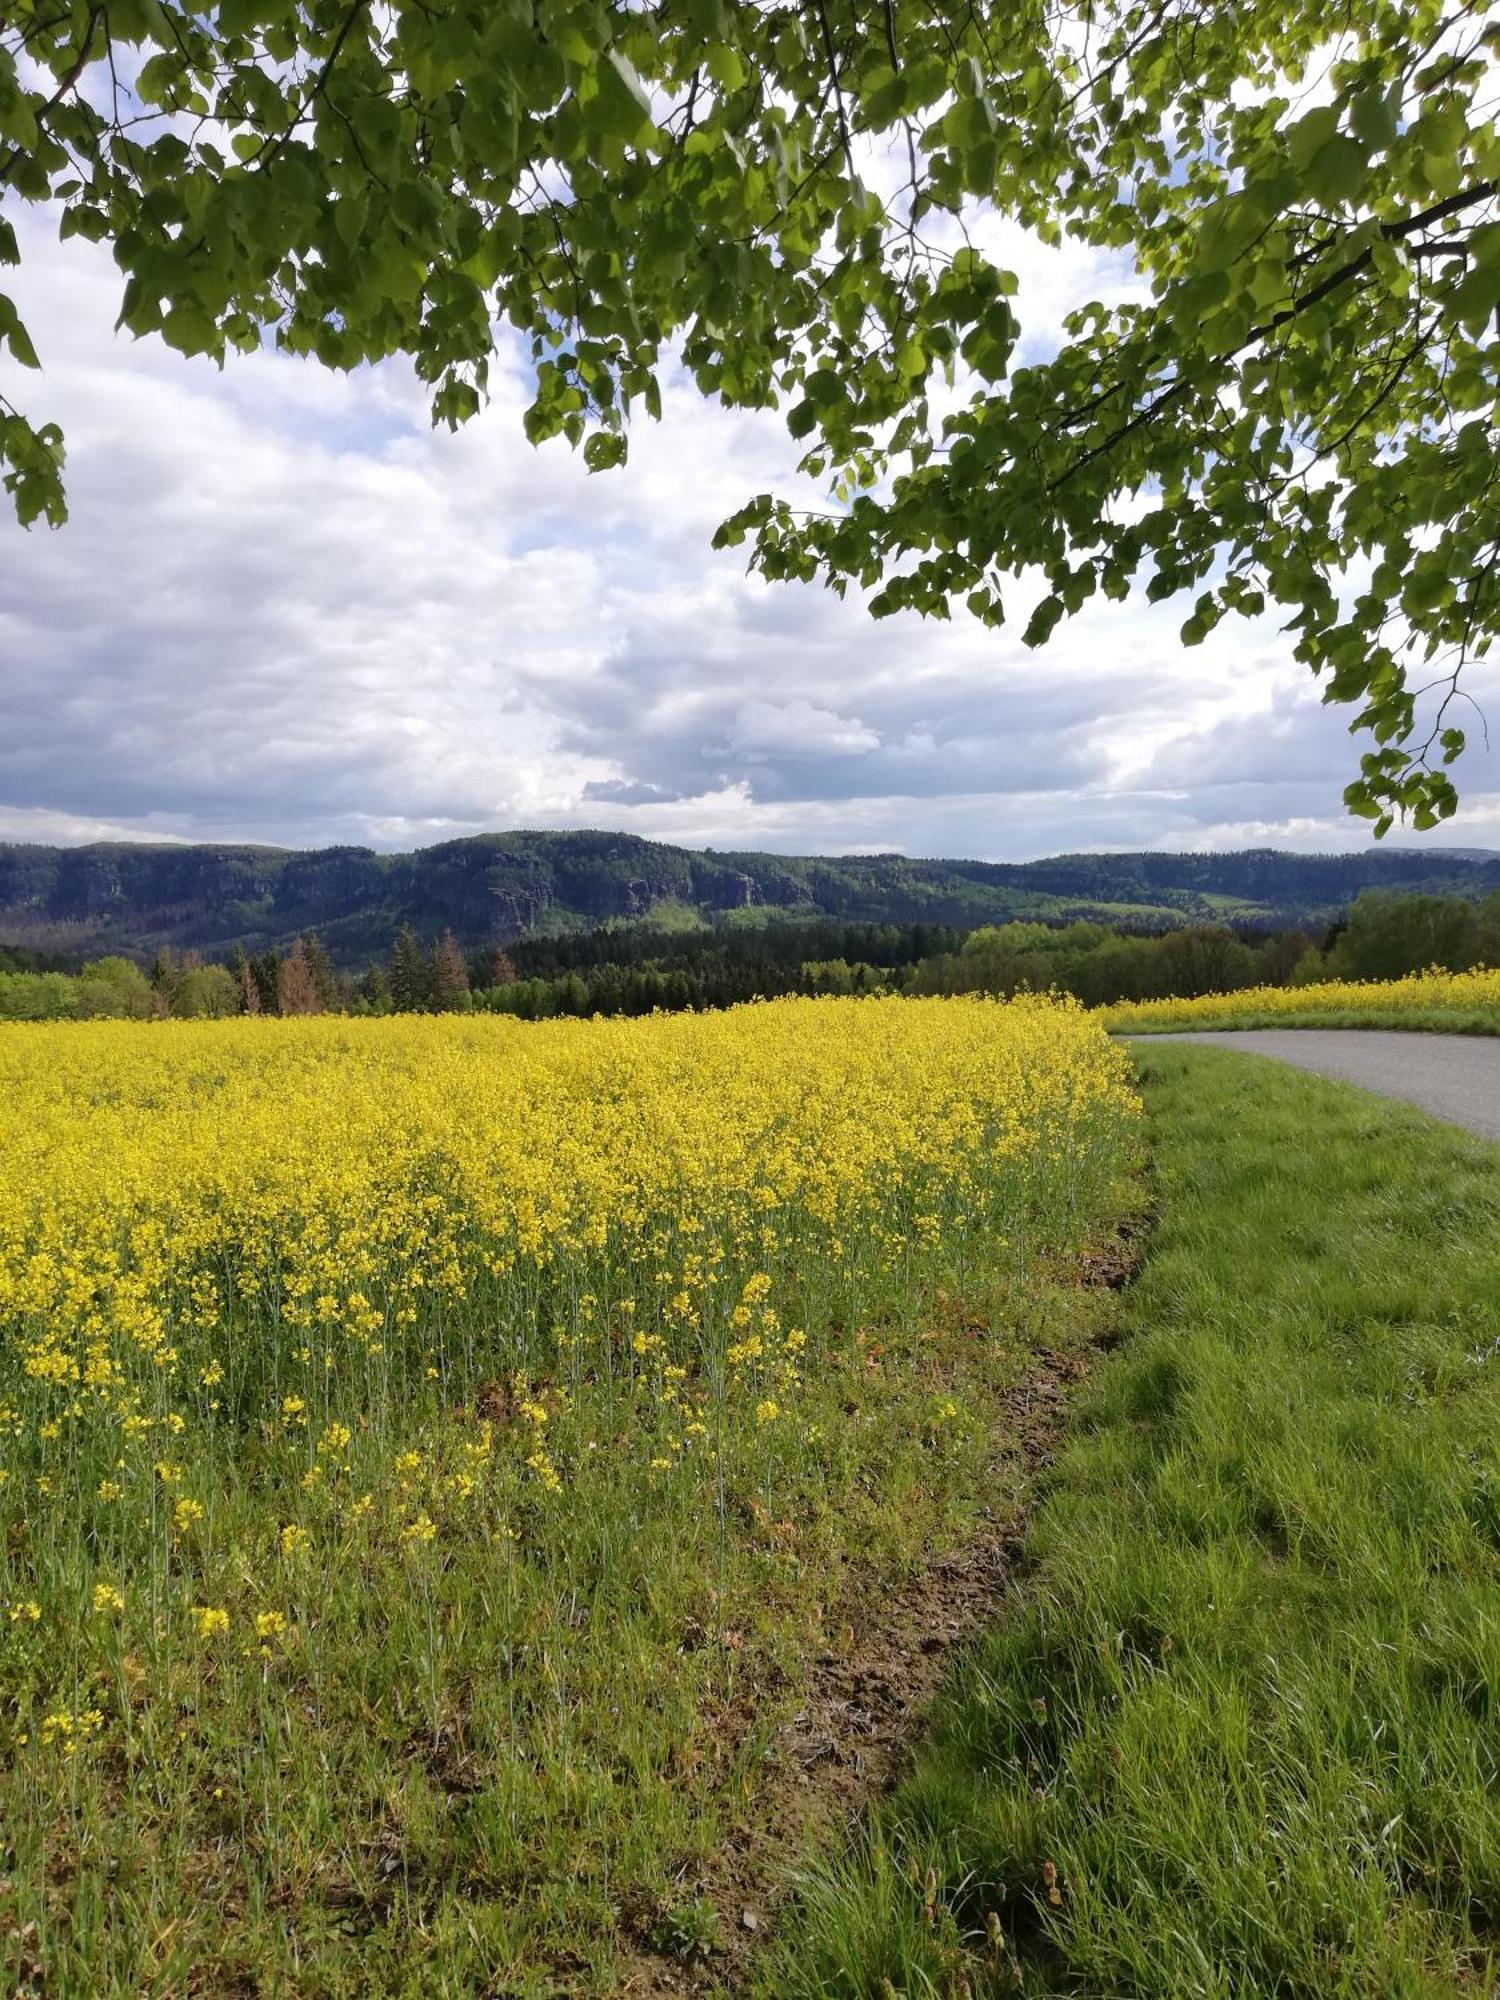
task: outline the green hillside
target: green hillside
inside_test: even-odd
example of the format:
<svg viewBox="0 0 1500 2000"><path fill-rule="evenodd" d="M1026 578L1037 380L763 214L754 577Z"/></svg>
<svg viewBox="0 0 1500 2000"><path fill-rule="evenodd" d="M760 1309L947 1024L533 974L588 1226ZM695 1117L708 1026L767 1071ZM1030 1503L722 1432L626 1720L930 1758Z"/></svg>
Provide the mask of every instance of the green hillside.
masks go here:
<svg viewBox="0 0 1500 2000"><path fill-rule="evenodd" d="M1373 849L1337 856L1293 855L1266 849L1233 853L1069 855L1026 863L915 859L893 854L828 857L694 851L615 832L490 833L399 855L352 847L299 851L243 845L96 844L72 848L0 844L0 943L59 952L149 954L164 945L221 954L239 943L255 951L317 929L337 962L354 966L385 952L398 925L409 923L425 938L449 927L468 948L650 919L677 928L819 919L966 926L1024 917L1091 917L1154 929L1194 920L1259 922L1274 926L1329 921L1369 886L1479 896L1500 885L1500 856L1473 850Z"/></svg>

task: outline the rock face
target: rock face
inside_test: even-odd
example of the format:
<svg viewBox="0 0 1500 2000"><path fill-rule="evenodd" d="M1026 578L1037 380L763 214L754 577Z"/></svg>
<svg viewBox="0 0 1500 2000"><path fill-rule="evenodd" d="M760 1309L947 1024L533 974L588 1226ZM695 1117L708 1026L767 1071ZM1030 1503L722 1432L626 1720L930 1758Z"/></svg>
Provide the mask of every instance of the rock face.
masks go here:
<svg viewBox="0 0 1500 2000"><path fill-rule="evenodd" d="M395 856L350 846L303 852L251 846L98 844L70 849L0 843L0 942L93 954L114 950L145 958L165 944L220 955L238 943L256 951L317 929L336 962L357 967L386 952L396 928L408 922L426 939L449 927L471 949L545 931L580 930L615 921L645 922L664 904L679 925L693 911L710 921L741 910L881 923L972 925L1026 916L1085 916L1132 906L1149 922L1236 917L1282 925L1329 920L1368 886L1481 896L1500 886L1500 855L1474 850L1370 850L1342 856L1295 856L1264 849L1240 854L1077 855L1024 864L915 860L895 854L811 858L751 853L699 853L614 832L492 833Z"/></svg>

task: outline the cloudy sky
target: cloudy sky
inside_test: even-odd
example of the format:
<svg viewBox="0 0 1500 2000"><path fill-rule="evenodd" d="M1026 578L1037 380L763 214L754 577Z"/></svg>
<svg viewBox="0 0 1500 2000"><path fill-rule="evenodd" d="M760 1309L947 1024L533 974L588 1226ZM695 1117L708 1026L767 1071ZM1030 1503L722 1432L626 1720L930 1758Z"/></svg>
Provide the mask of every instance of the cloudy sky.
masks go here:
<svg viewBox="0 0 1500 2000"><path fill-rule="evenodd" d="M424 393L399 365L344 378L269 352L217 369L111 333L120 286L106 253L26 229L15 290L45 369L0 386L67 432L71 521L61 532L0 525L0 837L61 842L128 837L407 847L493 827L610 826L689 844L1015 859L1079 848L1363 845L1339 800L1359 753L1342 712L1325 710L1274 625L1223 624L1206 647L1184 653L1175 637L1185 607L1104 606L1063 626L1042 653L971 625L869 620L860 602L746 576L742 551L711 552L717 521L756 490L793 490L795 453L774 415L726 415L670 382L663 424L638 426L627 470L591 478L563 443L533 451L521 438L522 366L511 355L489 411L459 436L430 430ZM1045 348L1068 301L1128 285L1129 273L1019 245L1027 345ZM1477 743L1461 768L1465 805L1441 841L1500 845L1500 767ZM1017 592L1010 632L1024 625L1025 590Z"/></svg>

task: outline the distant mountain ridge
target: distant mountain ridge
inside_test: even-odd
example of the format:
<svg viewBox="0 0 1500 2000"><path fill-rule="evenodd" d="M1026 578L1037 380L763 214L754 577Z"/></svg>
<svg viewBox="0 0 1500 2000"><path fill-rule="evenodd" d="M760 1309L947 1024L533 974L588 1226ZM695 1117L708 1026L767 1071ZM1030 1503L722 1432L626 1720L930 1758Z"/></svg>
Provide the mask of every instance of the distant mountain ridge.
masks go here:
<svg viewBox="0 0 1500 2000"><path fill-rule="evenodd" d="M1221 920L1280 926L1331 921L1364 889L1374 887L1480 896L1500 887L1500 852L1373 848L1343 855L1298 855L1263 848L1236 852L1069 855L1023 863L912 859L892 854L827 857L697 851L612 832L486 833L399 855L350 846L302 851L244 845L95 844L70 848L0 843L0 943L91 954L115 950L143 958L164 945L220 956L239 944L258 951L316 929L338 963L357 967L384 953L403 922L427 939L450 927L467 948L623 922L657 921L677 928L824 917L856 921L972 925L1025 917L1097 917L1154 928L1186 921Z"/></svg>

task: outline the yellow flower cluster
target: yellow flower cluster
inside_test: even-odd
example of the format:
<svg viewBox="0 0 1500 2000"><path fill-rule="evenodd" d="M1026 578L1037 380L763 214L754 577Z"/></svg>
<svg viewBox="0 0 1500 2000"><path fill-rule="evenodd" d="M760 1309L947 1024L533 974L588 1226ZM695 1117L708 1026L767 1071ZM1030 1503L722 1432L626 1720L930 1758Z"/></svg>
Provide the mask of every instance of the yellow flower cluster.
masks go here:
<svg viewBox="0 0 1500 2000"><path fill-rule="evenodd" d="M46 1717L33 1740L83 1742L99 1725L48 1678L50 1635L86 1627L100 1689L148 1617L150 1646L183 1645L212 1679L252 1654L257 1674L282 1671L298 1632L317 1630L333 1575L387 1576L390 1590L418 1589L473 1532L506 1549L537 1535L588 1467L623 1454L667 1501L697 1475L720 1505L732 1458L753 1477L823 1435L804 1407L829 1328L856 1328L874 1301L941 1258L959 1268L979 1236L1019 1262L1027 1245L1058 1239L1119 1171L1138 1110L1126 1055L1071 1001L784 1001L713 1015L532 1025L493 1017L17 1026L0 1034L0 1599L10 1608L0 1690L19 1719ZM47 1566L45 1549L89 1552Z"/></svg>
<svg viewBox="0 0 1500 2000"><path fill-rule="evenodd" d="M1307 1016L1500 1013L1500 969L1480 969L1456 973L1435 969L1391 981L1328 981L1304 986L1260 987L1187 999L1164 999L1117 1003L1094 1010L1094 1018L1110 1031L1122 1033L1156 1029L1215 1027L1247 1018Z"/></svg>

